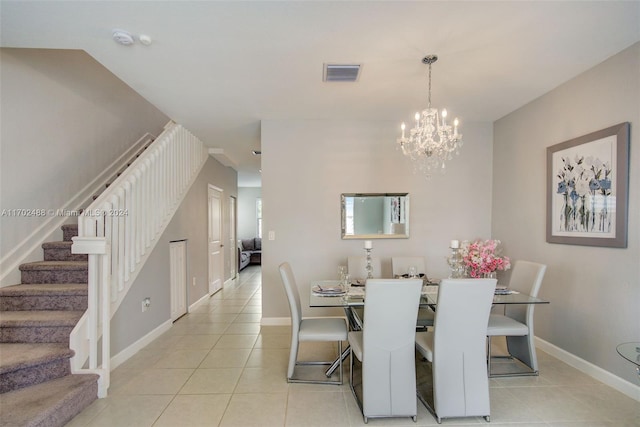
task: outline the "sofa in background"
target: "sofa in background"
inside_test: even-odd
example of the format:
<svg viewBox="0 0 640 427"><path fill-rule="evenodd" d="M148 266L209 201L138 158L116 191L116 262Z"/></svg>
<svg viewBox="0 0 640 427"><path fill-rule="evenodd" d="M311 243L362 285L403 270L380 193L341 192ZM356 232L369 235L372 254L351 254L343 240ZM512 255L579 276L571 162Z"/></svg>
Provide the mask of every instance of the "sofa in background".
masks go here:
<svg viewBox="0 0 640 427"><path fill-rule="evenodd" d="M239 241L238 253L239 259L238 261L239 271L245 268L247 265L254 264L261 265L261 238L257 237L255 238L247 239L243 239Z"/></svg>

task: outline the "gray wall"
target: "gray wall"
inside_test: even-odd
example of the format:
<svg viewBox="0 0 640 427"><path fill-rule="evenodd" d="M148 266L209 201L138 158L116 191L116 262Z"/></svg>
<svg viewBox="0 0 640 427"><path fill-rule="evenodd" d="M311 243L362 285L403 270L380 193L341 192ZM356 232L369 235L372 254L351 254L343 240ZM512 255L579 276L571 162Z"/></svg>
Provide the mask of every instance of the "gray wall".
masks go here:
<svg viewBox="0 0 640 427"><path fill-rule="evenodd" d="M536 308L536 336L635 384L637 380L633 367L617 355L615 348L619 343L640 340L640 169L640 42L496 122L494 128L494 166L492 220L492 234L505 242L506 252L514 258L540 262L549 265L540 294L551 301L550 305ZM629 195L628 248L621 249L553 244L546 243L546 147L626 121L631 122L631 146Z"/></svg>
<svg viewBox="0 0 640 427"><path fill-rule="evenodd" d="M345 265L347 256L364 255L363 240L341 240L340 193L367 192L410 192L410 239L373 240L373 255L382 258L384 275L391 276L390 256L423 255L427 260L427 272L435 277L445 277L449 272L445 259L451 239L489 238L491 222L492 125L488 123L465 123L462 131L466 141L460 155L448 163L446 175L436 175L430 180L419 174L414 174L411 165L395 147L399 128L399 123L379 121L285 121L267 120L262 122L262 184L264 232L275 231L275 240L263 239L262 273L263 277L263 319L289 318L289 311L277 268L284 261L291 262L302 296L305 315L325 314L324 309L310 309L306 301L310 280L337 278L339 265Z"/></svg>
<svg viewBox="0 0 640 427"><path fill-rule="evenodd" d="M224 166L210 156L163 234L112 320L112 355L115 355L165 322L170 319L169 247L169 241L187 239L187 269L188 305L193 304L208 293L207 225L208 211L208 183L223 189L223 241L227 242L230 236L229 211L229 198L237 195L237 174L235 170ZM151 297L152 304L147 312L141 313L141 301L146 297ZM224 275L225 280L230 279L230 257L224 257L225 270ZM193 278L197 279L194 287Z"/></svg>
<svg viewBox="0 0 640 427"><path fill-rule="evenodd" d="M73 50L18 49L1 48L0 53L1 96L0 104L0 209L52 209L67 208L64 204L147 132L158 135L170 119L84 52ZM29 235L46 218L40 217L17 217L1 216L0 221L1 233L0 254L5 254Z"/></svg>
<svg viewBox="0 0 640 427"><path fill-rule="evenodd" d="M261 187L240 187L238 190L238 227L237 231L238 239L248 239L257 237L257 225L256 204L256 200L261 197L262 190Z"/></svg>

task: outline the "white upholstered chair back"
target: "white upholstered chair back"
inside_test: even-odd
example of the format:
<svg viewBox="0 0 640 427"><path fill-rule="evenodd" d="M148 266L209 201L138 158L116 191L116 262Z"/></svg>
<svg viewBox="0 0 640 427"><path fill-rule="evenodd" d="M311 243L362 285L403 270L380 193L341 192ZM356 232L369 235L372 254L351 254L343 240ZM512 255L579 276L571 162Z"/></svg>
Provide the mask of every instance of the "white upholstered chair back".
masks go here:
<svg viewBox="0 0 640 427"><path fill-rule="evenodd" d="M300 325L302 318L301 304L298 289L292 269L289 263L282 263L279 268L281 276L289 304L291 316L291 330L292 336L297 336L299 333ZM292 377L293 375L297 353L291 355L294 361L290 361L288 371L288 378Z"/></svg>
<svg viewBox="0 0 640 427"><path fill-rule="evenodd" d="M366 283L366 295L364 311L364 322L362 336L362 348L363 414L368 417L407 416L415 416L417 412L416 403L415 346L415 327L423 280L368 279Z"/></svg>
<svg viewBox="0 0 640 427"><path fill-rule="evenodd" d="M509 283L509 288L532 296L537 298L546 270L546 265L541 264L528 261L518 260L514 264ZM524 324L529 325L533 325L533 316L535 304L507 304L505 308L505 315Z"/></svg>
<svg viewBox="0 0 640 427"><path fill-rule="evenodd" d="M400 276L408 273L409 267L415 267L417 274L426 274L426 263L424 257L410 257L391 257L392 273L393 277Z"/></svg>
<svg viewBox="0 0 640 427"><path fill-rule="evenodd" d="M443 279L439 287L437 305L434 324L432 358L434 408L438 417L490 416L490 409L488 378L486 362L486 332L496 284L496 279Z"/></svg>
<svg viewBox="0 0 640 427"><path fill-rule="evenodd" d="M366 257L349 256L347 260L347 266L348 272L352 280L361 279L367 279L366 262ZM381 260L377 257L372 257L371 266L372 264L372 272L373 278L381 278L382 276Z"/></svg>

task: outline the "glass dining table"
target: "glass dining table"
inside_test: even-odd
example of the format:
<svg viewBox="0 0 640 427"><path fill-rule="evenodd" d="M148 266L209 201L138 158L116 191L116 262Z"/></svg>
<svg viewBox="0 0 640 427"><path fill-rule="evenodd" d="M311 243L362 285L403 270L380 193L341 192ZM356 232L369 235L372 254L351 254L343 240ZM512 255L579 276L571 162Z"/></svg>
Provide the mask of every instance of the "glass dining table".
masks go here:
<svg viewBox="0 0 640 427"><path fill-rule="evenodd" d="M320 280L311 282L309 302L310 307L319 307L328 308L332 307L344 309L351 330L360 330L363 322L355 309L365 307L365 286L350 286L342 292L323 292L323 290L336 290L341 284L338 280ZM493 301L493 305L524 304L548 304L548 301L513 290L497 288ZM420 302L420 308L429 307L436 311L437 305L438 285L433 283L423 286ZM326 375L330 376L338 366L338 359L326 370ZM347 346L342 355L343 361L349 354L350 350Z"/></svg>

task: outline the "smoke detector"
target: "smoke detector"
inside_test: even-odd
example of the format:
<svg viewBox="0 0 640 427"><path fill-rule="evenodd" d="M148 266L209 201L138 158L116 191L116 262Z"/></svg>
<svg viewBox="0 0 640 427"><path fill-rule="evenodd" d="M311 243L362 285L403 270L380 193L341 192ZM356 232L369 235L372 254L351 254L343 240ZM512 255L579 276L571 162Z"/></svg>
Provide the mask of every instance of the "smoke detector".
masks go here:
<svg viewBox="0 0 640 427"><path fill-rule="evenodd" d="M134 39L132 35L128 32L123 30L115 29L112 34L114 41L115 41L120 44L127 46L131 45L134 43Z"/></svg>

